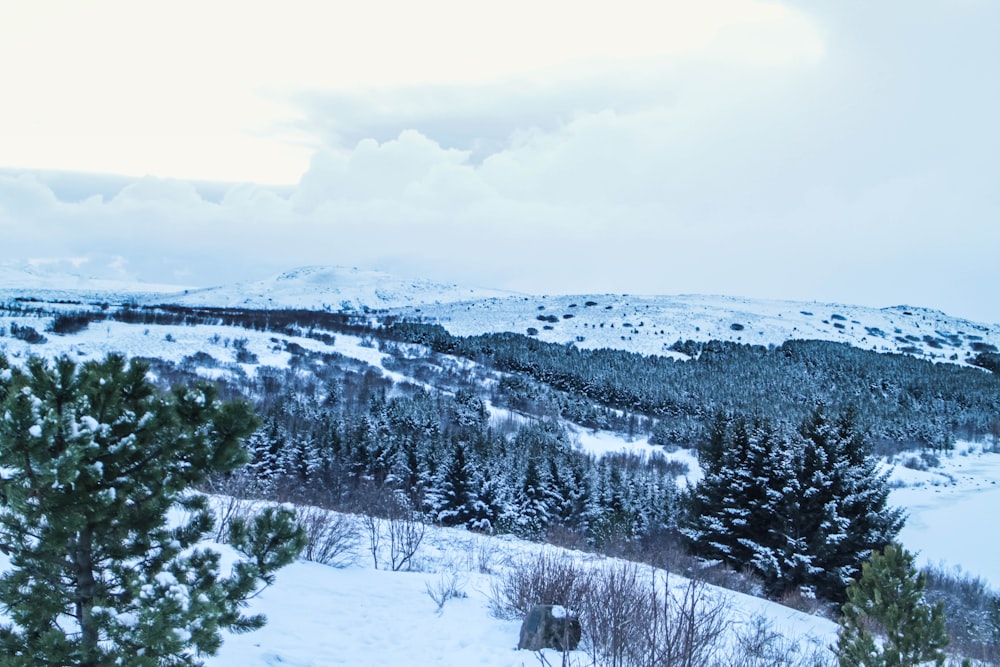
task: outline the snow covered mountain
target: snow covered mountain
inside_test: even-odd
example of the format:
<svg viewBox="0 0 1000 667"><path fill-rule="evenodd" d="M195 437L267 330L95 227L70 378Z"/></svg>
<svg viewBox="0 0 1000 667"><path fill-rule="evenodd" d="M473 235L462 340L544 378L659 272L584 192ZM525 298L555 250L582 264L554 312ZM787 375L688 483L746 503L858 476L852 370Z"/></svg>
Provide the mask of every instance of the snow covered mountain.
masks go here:
<svg viewBox="0 0 1000 667"><path fill-rule="evenodd" d="M0 300L31 297L52 301L61 300L98 300L110 298L117 300L157 294L182 292L187 287L178 285L159 284L91 277L81 273L68 273L40 265L23 262L0 262Z"/></svg>
<svg viewBox="0 0 1000 667"><path fill-rule="evenodd" d="M189 291L152 301L191 306L232 307L256 309L284 308L335 311L378 310L511 296L510 292L495 290L462 287L458 285L438 283L422 279L404 279L382 272L343 267L324 267L319 266L295 269L270 278L258 281Z"/></svg>
<svg viewBox="0 0 1000 667"><path fill-rule="evenodd" d="M332 266L304 267L259 281L196 289L92 279L77 275L59 274L26 265L0 265L0 299L33 298L45 301L119 302L255 309L296 309L383 313L440 324L456 336L506 331L531 335L548 342L573 344L579 347L623 349L644 354L677 355L671 348L677 341L721 340L773 346L794 338L835 341L879 352L912 354L930 359L962 363L980 353L1000 350L1000 325L974 322L931 309L902 305L880 308L813 302L780 301L705 295L529 295L398 277L384 272Z"/></svg>

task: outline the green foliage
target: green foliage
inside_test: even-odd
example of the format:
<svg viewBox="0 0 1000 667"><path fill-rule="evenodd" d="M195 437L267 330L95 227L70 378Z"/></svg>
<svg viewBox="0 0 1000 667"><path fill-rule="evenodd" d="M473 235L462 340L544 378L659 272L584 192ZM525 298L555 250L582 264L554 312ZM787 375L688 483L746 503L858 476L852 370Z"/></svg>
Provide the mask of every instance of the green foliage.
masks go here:
<svg viewBox="0 0 1000 667"><path fill-rule="evenodd" d="M238 564L230 577L219 576L219 553L196 546L214 526L206 498L189 490L215 473L233 470L247 460L241 441L257 424L247 404L220 401L213 386L176 387L168 396L158 393L147 378L148 366L113 355L79 366L64 356L51 365L37 358L29 359L23 371L0 359L0 529L0 548L10 555L10 568L0 575L0 606L9 620L0 630L0 665L105 665L125 655L132 666L199 665L198 655L212 655L221 645L220 631L258 628L263 618L241 616L239 610L252 590L292 557L300 542L284 515L272 513L256 522L241 544L251 556L249 564ZM262 531L290 540L288 552L260 537Z"/></svg>
<svg viewBox="0 0 1000 667"><path fill-rule="evenodd" d="M940 603L932 607L924 599L925 577L915 569L913 556L897 545L889 545L882 552L874 554L869 562L864 564L860 578L850 584L847 592L848 600L843 607L838 642L835 649L841 667L910 667L931 662L939 667L945 664L946 656L942 650L948 643L943 607Z"/></svg>

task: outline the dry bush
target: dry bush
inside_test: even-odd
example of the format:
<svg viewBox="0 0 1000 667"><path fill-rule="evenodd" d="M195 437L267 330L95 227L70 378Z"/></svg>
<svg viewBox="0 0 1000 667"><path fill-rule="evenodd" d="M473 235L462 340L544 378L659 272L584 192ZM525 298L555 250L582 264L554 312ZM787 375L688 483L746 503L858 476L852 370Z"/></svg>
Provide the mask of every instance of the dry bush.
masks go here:
<svg viewBox="0 0 1000 667"><path fill-rule="evenodd" d="M787 638L777 633L768 618L756 614L747 625L737 630L735 634L735 646L729 659L721 664L726 667L832 667L837 663L829 647L823 645L819 640L811 639L796 640Z"/></svg>
<svg viewBox="0 0 1000 667"><path fill-rule="evenodd" d="M950 650L985 664L1000 665L1000 596L983 580L958 569L948 570L941 565L926 567L921 571L926 577L925 597L930 604L943 603L947 628L951 641L949 646Z"/></svg>
<svg viewBox="0 0 1000 667"><path fill-rule="evenodd" d="M384 547L388 546L388 565L392 571L409 570L413 568L414 560L426 534L426 527L423 516L411 509L404 497L394 495L382 499L377 506L370 506L362 518L362 526L368 537L368 550L372 557L375 570L384 559Z"/></svg>
<svg viewBox="0 0 1000 667"><path fill-rule="evenodd" d="M426 525L418 513L406 512L386 519L389 544L389 560L391 571L399 571L403 569L412 569L417 552L426 534Z"/></svg>
<svg viewBox="0 0 1000 667"><path fill-rule="evenodd" d="M582 606L581 620L584 628L585 649L595 665L614 667L703 667L715 663L725 635L733 627L728 613L727 598L711 590L702 582L690 580L683 586L673 590L653 569L642 568L632 563L609 565L595 574Z"/></svg>
<svg viewBox="0 0 1000 667"><path fill-rule="evenodd" d="M215 541L224 544L228 539L229 525L234 518L249 521L254 514L256 505L253 482L249 474L241 470L230 474L214 476L206 484L203 490L207 493L212 495L211 502L217 519Z"/></svg>
<svg viewBox="0 0 1000 667"><path fill-rule="evenodd" d="M671 592L665 581L663 597L658 600L659 590L652 581L651 601L645 643L648 659L643 660L640 655L635 664L650 667L697 667L714 663L724 636L732 627L728 609L729 598L716 591L712 592L704 582L689 579L681 590Z"/></svg>
<svg viewBox="0 0 1000 667"><path fill-rule="evenodd" d="M437 581L433 583L427 582L425 585L426 591L431 600L435 602L437 613L441 613L446 602L452 599L457 599L466 598L467 595L464 590L464 582L457 572L452 571L447 573L442 574Z"/></svg>
<svg viewBox="0 0 1000 667"><path fill-rule="evenodd" d="M476 539L475 552L475 561L477 571L482 574L491 574L495 571L499 557L499 548L495 540L481 537Z"/></svg>
<svg viewBox="0 0 1000 667"><path fill-rule="evenodd" d="M786 592L776 601L782 605L809 615L818 616L831 620L836 620L840 612L838 605L827 600L817 597L811 590L798 588Z"/></svg>
<svg viewBox="0 0 1000 667"><path fill-rule="evenodd" d="M595 571L589 580L580 607L581 624L583 628L583 648L595 664L610 667L621 667L634 664L634 654L643 649L645 625L643 618L651 605L649 583L641 577L638 566L631 564L610 565Z"/></svg>
<svg viewBox="0 0 1000 667"><path fill-rule="evenodd" d="M494 617L510 620L523 618L534 604L561 605L579 618L584 633L580 648L594 665L605 667L705 667L715 664L725 636L732 628L726 598L702 582L690 580L683 586L670 588L662 573L630 562L610 562L600 567L591 567L550 551L543 551L536 555L514 561L503 574L494 579L489 604Z"/></svg>
<svg viewBox="0 0 1000 667"><path fill-rule="evenodd" d="M325 510L315 507L299 507L297 514L298 521L305 531L308 542L306 548L303 552L303 557L307 560L335 567L346 567L354 562L357 547L360 541L358 523L354 516Z"/></svg>
<svg viewBox="0 0 1000 667"><path fill-rule="evenodd" d="M577 611L592 572L568 557L545 550L534 556L513 560L504 573L493 579L489 604L492 615L498 619L511 620L523 618L534 604L560 605L570 610Z"/></svg>

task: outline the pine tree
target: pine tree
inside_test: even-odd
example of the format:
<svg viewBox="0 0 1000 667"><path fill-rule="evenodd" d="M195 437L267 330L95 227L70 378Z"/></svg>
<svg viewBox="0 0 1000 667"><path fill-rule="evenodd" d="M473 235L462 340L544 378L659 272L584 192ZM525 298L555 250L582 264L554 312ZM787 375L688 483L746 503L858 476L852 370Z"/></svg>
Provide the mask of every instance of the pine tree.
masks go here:
<svg viewBox="0 0 1000 667"><path fill-rule="evenodd" d="M704 477L688 495L681 531L695 552L706 558L717 559L737 568L749 567L762 577L770 594L777 595L789 590L808 588L829 599L842 600L846 586L872 552L890 543L902 526L902 512L887 506L888 488L885 475L877 472L875 461L850 412L831 422L820 409L795 433L784 432L763 421L715 419L701 453Z"/></svg>
<svg viewBox="0 0 1000 667"><path fill-rule="evenodd" d="M517 511L518 515L516 520L519 532L526 537L535 538L542 536L549 526L551 518L550 494L548 490L548 481L539 470L533 458L528 461L519 495Z"/></svg>
<svg viewBox="0 0 1000 667"><path fill-rule="evenodd" d="M848 600L843 607L836 653L841 667L911 667L932 661L937 666L945 665L946 657L942 650L948 643L942 603L931 607L924 599L925 576L915 570L913 556L897 545L889 545L864 564L860 578L852 582L847 591ZM881 635L881 642L875 639L875 634Z"/></svg>
<svg viewBox="0 0 1000 667"><path fill-rule="evenodd" d="M440 487L440 506L437 510L437 520L445 526L467 526L478 518L477 511L479 503L478 485L482 482L473 463L466 458L465 445L456 442L453 456L445 471Z"/></svg>
<svg viewBox="0 0 1000 667"><path fill-rule="evenodd" d="M803 491L797 515L796 533L804 539L812 559L809 578L820 594L837 601L842 601L846 586L858 573L863 563L875 552L890 544L901 528L904 520L901 510L888 507L888 472L880 473L868 442L859 429L855 412L848 408L831 421L821 406L803 423L800 432L804 440L802 469L799 474Z"/></svg>
<svg viewBox="0 0 1000 667"><path fill-rule="evenodd" d="M304 544L292 510L271 510L231 532L231 544L247 558L237 563L229 577L219 576L219 553L196 545L213 529L206 497L189 491L213 473L233 470L248 459L240 441L252 431L256 421L246 404L220 402L212 385L176 389L161 396L147 379L148 366L113 355L81 366L64 357L51 366L36 357L28 360L25 370L10 368L0 356L0 534L0 549L10 555L10 569L0 575L0 606L9 621L0 628L0 665L77 665L89 667L125 662L136 667L201 664L197 656L213 654L221 645L220 630L245 631L263 626L263 616L244 616L240 611L258 586L271 580L274 571L292 560ZM189 518L178 520L178 510Z"/></svg>
<svg viewBox="0 0 1000 667"><path fill-rule="evenodd" d="M682 533L697 552L704 557L721 560L736 567L753 566L772 585L779 579L783 570L777 552L781 544L782 527L778 507L791 480L783 473L788 466L775 464L784 460L775 432L767 424L737 419L729 431L725 444L714 442L711 448L715 455L702 458L710 467L705 469L703 478L688 497L688 510ZM713 430L712 440L719 438L718 421Z"/></svg>

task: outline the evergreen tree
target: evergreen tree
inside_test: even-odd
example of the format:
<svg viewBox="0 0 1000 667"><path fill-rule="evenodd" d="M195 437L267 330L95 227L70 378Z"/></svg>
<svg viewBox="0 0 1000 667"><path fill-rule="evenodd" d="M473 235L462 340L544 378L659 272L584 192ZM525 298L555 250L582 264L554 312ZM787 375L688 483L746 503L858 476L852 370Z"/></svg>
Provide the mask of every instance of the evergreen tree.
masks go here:
<svg viewBox="0 0 1000 667"><path fill-rule="evenodd" d="M821 406L803 423L800 432L804 439L802 467L799 476L802 489L794 533L803 539L812 558L807 576L819 593L831 599L842 601L846 586L858 573L863 563L875 552L890 544L901 528L904 520L901 510L888 507L888 472L880 473L869 444L857 424L856 412L848 408L831 421Z"/></svg>
<svg viewBox="0 0 1000 667"><path fill-rule="evenodd" d="M734 567L750 567L763 579L771 595L806 587L829 599L842 600L845 587L869 555L892 541L903 523L900 511L887 507L888 489L885 475L877 472L875 461L850 412L832 422L818 409L797 434L784 432L763 421L736 420L730 425L718 417L700 454L705 476L688 495L681 530L694 551L705 558L721 560Z"/></svg>
<svg viewBox="0 0 1000 667"><path fill-rule="evenodd" d="M196 546L211 530L213 523L206 497L188 491L214 473L233 470L248 460L241 442L255 427L255 419L246 404L220 402L212 385L176 389L168 396L159 395L146 377L149 367L114 356L79 366L64 356L51 367L39 358L28 359L25 370L10 368L0 355L0 495L0 549L10 555L10 569L0 575L0 606L9 621L0 628L0 666L129 664L137 667L200 665L199 655L213 655L221 644L220 630L245 631L259 628L266 619L239 612L255 589L296 556L304 539L291 510L272 510L230 532L231 544L245 555L228 578L219 576L219 553ZM190 518L177 522L178 509Z"/></svg>
<svg viewBox="0 0 1000 667"><path fill-rule="evenodd" d="M841 667L910 667L931 662L938 666L944 665L946 657L942 650L948 643L942 603L931 607L924 598L925 577L914 568L913 556L897 545L889 545L863 565L861 576L847 588L847 601L843 607L836 653ZM875 634L881 635L881 641L876 640Z"/></svg>
<svg viewBox="0 0 1000 667"><path fill-rule="evenodd" d="M472 462L467 460L464 446L459 443L455 445L453 456L445 471L439 493L440 505L437 509L437 520L445 526L468 525L475 517L479 501L477 483L479 482L477 472Z"/></svg>
<svg viewBox="0 0 1000 667"><path fill-rule="evenodd" d="M706 558L717 559L738 567L753 566L771 585L780 578L782 566L775 551L780 542L781 524L775 520L782 514L778 509L788 482L787 476L779 475L787 466L775 466L785 455L778 450L776 434L766 424L738 419L732 425L725 444L716 442L718 421L713 429L711 451L714 455L702 459L708 466L701 481L689 495L687 516L681 531L696 552Z"/></svg>
<svg viewBox="0 0 1000 667"><path fill-rule="evenodd" d="M548 489L548 481L539 470L533 457L528 462L520 492L517 510L517 521L519 532L526 537L537 538L544 534L551 521L551 507L550 503L551 495Z"/></svg>

